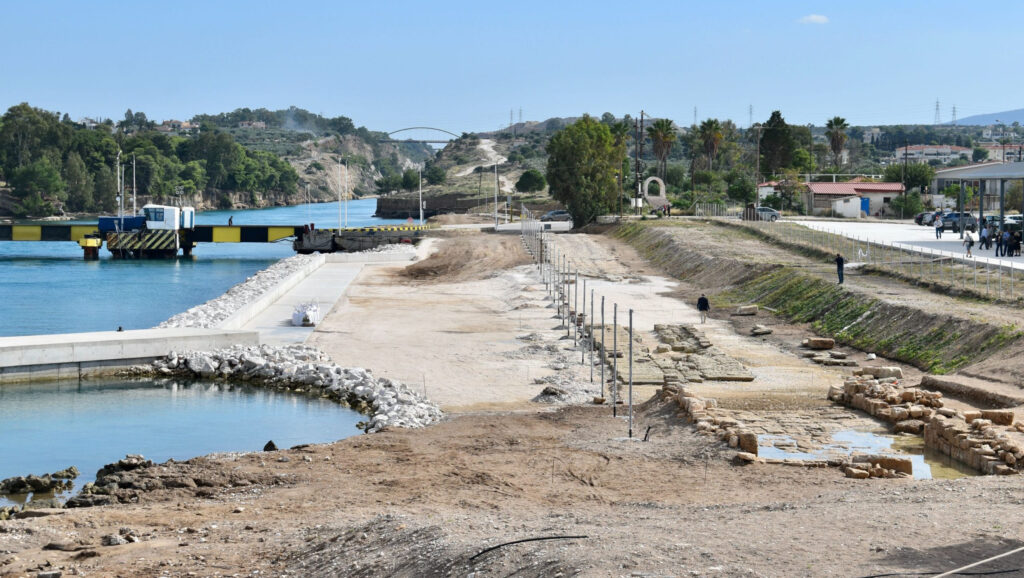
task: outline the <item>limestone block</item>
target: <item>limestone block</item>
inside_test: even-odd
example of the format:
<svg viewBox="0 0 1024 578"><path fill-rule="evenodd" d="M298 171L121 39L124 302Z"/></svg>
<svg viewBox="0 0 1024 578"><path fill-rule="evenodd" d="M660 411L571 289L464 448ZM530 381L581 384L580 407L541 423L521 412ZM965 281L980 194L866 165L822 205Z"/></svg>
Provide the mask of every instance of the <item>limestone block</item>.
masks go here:
<svg viewBox="0 0 1024 578"><path fill-rule="evenodd" d="M748 463L752 463L758 461L758 456L752 453L746 452L739 452L736 454L736 458L743 462Z"/></svg>
<svg viewBox="0 0 1024 578"><path fill-rule="evenodd" d="M852 461L856 464L869 464L876 468L909 474L913 474L912 467L912 463L910 459L891 456L867 455L854 455Z"/></svg>
<svg viewBox="0 0 1024 578"><path fill-rule="evenodd" d="M737 307L734 315L741 316L750 316L757 315L758 311L758 307L755 303L755 305L746 305Z"/></svg>
<svg viewBox="0 0 1024 578"><path fill-rule="evenodd" d="M805 343L808 348L818 350L828 350L834 348L834 339L830 338L816 337L805 339Z"/></svg>
<svg viewBox="0 0 1024 578"><path fill-rule="evenodd" d="M897 422L893 428L894 433L905 433L920 434L923 430L925 426L925 422L914 419L910 419Z"/></svg>
<svg viewBox="0 0 1024 578"><path fill-rule="evenodd" d="M773 333L772 329L760 324L756 324L751 330L751 334L754 336L758 336L767 335Z"/></svg>
<svg viewBox="0 0 1024 578"><path fill-rule="evenodd" d="M983 412L975 410L965 410L963 413L963 417L966 422L969 423L981 418Z"/></svg>
<svg viewBox="0 0 1024 578"><path fill-rule="evenodd" d="M902 368L898 367L877 367L867 366L862 368L863 374L866 375L870 375L876 378L887 378L892 377L902 379L903 375Z"/></svg>
<svg viewBox="0 0 1024 578"><path fill-rule="evenodd" d="M857 479L866 479L870 477L870 473L867 471L862 469L851 467L845 467L845 475L850 478Z"/></svg>
<svg viewBox="0 0 1024 578"><path fill-rule="evenodd" d="M738 435L738 441L740 449L746 452L756 455L758 454L758 446L757 435L752 432L740 432Z"/></svg>
<svg viewBox="0 0 1024 578"><path fill-rule="evenodd" d="M980 417L991 422L991 423L999 425L1011 425L1014 420L1014 410L1004 409L1002 410L982 410Z"/></svg>

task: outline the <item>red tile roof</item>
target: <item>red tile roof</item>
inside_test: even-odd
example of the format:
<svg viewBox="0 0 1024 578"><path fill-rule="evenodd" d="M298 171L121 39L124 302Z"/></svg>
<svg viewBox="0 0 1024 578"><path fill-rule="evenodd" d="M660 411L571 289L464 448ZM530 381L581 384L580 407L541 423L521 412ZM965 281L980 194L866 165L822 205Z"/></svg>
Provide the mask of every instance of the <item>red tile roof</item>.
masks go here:
<svg viewBox="0 0 1024 578"><path fill-rule="evenodd" d="M813 194L817 195L838 196L850 196L870 193L903 192L904 188L902 183L854 183L850 182L840 183L813 183L806 183Z"/></svg>

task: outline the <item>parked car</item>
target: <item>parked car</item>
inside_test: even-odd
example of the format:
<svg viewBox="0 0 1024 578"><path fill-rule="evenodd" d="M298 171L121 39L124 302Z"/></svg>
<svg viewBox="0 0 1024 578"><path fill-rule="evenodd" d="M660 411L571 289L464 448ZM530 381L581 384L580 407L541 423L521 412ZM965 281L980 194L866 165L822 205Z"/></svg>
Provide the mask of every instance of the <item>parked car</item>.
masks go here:
<svg viewBox="0 0 1024 578"><path fill-rule="evenodd" d="M540 217L540 221L544 222L555 221L572 221L572 216L567 210L553 210L546 213Z"/></svg>
<svg viewBox="0 0 1024 578"><path fill-rule="evenodd" d="M929 215L933 213L928 212L922 212L915 215L914 220L915 224L924 225L928 224L923 220Z"/></svg>
<svg viewBox="0 0 1024 578"><path fill-rule="evenodd" d="M760 220L775 222L781 218L781 214L776 210L769 207L756 207L757 216L759 221Z"/></svg>
<svg viewBox="0 0 1024 578"><path fill-rule="evenodd" d="M972 215L968 213L957 213L953 212L942 216L944 230L950 230L954 232L958 232L962 229L961 222L963 222L963 227L968 231L976 231L978 223L976 218Z"/></svg>

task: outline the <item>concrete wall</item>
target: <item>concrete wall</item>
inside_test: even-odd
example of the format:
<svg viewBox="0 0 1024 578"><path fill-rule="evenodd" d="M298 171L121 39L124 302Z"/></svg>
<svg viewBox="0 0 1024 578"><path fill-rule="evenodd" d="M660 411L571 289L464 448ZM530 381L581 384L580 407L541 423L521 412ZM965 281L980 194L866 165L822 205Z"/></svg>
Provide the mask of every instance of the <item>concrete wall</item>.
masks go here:
<svg viewBox="0 0 1024 578"><path fill-rule="evenodd" d="M126 367L155 360L174 350L207 350L237 345L259 345L259 332L198 329L147 329L118 332L106 332L8 337L0 337L0 383L23 381L59 379L77 379L84 375L107 373Z"/></svg>
<svg viewBox="0 0 1024 578"><path fill-rule="evenodd" d="M326 262L326 256L318 253L308 264L280 282L277 286L264 293L261 297L239 309L236 313L219 324L218 328L228 330L239 329L249 322L302 281Z"/></svg>

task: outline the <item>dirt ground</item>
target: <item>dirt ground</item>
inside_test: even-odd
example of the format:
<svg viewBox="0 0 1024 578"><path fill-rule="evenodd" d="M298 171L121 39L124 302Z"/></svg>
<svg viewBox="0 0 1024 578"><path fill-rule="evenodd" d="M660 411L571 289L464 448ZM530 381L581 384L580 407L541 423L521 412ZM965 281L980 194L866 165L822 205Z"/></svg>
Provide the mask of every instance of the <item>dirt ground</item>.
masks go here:
<svg viewBox="0 0 1024 578"><path fill-rule="evenodd" d="M359 365L418 386L451 413L446 422L420 430L396 430L277 452L207 456L167 467L232 474L236 486L145 492L137 504L52 512L50 516L0 522L0 576L31 576L56 569L67 575L112 576L825 576L933 575L1024 546L1024 488L1019 477L970 477L951 480L847 479L836 469L734 462L735 450L679 421L672 409L650 398L655 387L637 388L632 439L627 407L604 405L551 406L529 401L553 378L589 385L589 376L560 327L535 266L519 264L525 258L517 238L480 235L470 249L447 239L454 250L418 267L440 272L412 279L393 266L367 267L310 340L343 365ZM822 408L828 385L842 381L842 372L814 365L795 355L792 345L806 329L759 316L777 330L771 338L751 338L744 324L718 311L702 328L713 343L740 361L757 377L752 383L698 383L701 394L757 409L762 416L808 414ZM621 324L631 311L642 344L652 345L654 323L697 323L694 289L662 277L627 246L603 236L558 235L557 247L586 274L587 291L618 305ZM1024 556L1017 553L973 570L1024 576ZM490 255L491 263L467 272L446 268L445 259ZM121 533L140 541L102 547L103 536Z"/></svg>

